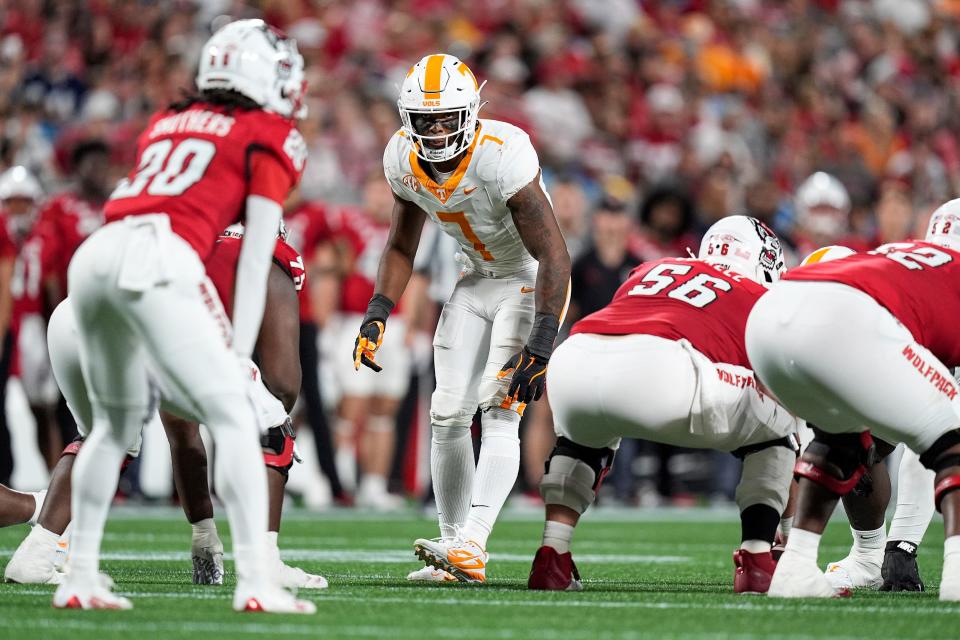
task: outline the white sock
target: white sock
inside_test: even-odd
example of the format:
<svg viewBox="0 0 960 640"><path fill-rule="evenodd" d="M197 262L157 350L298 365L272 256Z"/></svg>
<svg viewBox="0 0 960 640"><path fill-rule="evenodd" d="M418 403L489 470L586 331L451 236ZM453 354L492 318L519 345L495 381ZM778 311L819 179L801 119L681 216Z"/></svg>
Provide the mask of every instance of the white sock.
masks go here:
<svg viewBox="0 0 960 640"><path fill-rule="evenodd" d="M546 520L544 529L542 545L554 548L560 555L569 552L575 527L574 526L550 520Z"/></svg>
<svg viewBox="0 0 960 640"><path fill-rule="evenodd" d="M944 557L951 556L960 556L960 535L954 535L945 539L944 546Z"/></svg>
<svg viewBox="0 0 960 640"><path fill-rule="evenodd" d="M35 501L35 511L27 523L31 526L36 526L47 491L46 489L38 492L31 492Z"/></svg>
<svg viewBox="0 0 960 640"><path fill-rule="evenodd" d="M891 523L888 536L889 540L905 540L919 546L935 511L934 500L934 472L925 468L919 461L919 455L905 447L898 471L897 505Z"/></svg>
<svg viewBox="0 0 960 640"><path fill-rule="evenodd" d="M431 470L441 535L445 538L453 538L464 524L468 513L474 480L475 471L473 447L469 426L455 426L451 427L432 425Z"/></svg>
<svg viewBox="0 0 960 640"><path fill-rule="evenodd" d="M358 490L358 494L372 494L381 495L387 493L387 477L377 474L365 473L362 479Z"/></svg>
<svg viewBox="0 0 960 640"><path fill-rule="evenodd" d="M72 472L72 487L71 504L73 528L69 564L71 581L95 583L99 570L99 555L104 526L111 503L115 494L121 467L126 451L119 439L111 435L111 421L119 434L124 432L123 424L128 423L132 420L140 426L145 410L140 409L134 419L131 411L105 410L102 415L98 410L91 433L86 439L75 460ZM108 422L107 414L114 419Z"/></svg>
<svg viewBox="0 0 960 640"><path fill-rule="evenodd" d="M740 548L752 554L755 554L768 552L772 549L772 545L768 541L752 539L742 541Z"/></svg>
<svg viewBox="0 0 960 640"><path fill-rule="evenodd" d="M793 551L804 557L808 558L816 562L818 557L818 551L821 535L805 530L798 528L793 529L785 547L786 551Z"/></svg>
<svg viewBox="0 0 960 640"><path fill-rule="evenodd" d="M353 441L354 427L353 422L344 418L338 418L335 429L339 440L347 443L336 447L334 454L334 463L339 477L345 489L351 491L357 488L357 466L356 451Z"/></svg>
<svg viewBox="0 0 960 640"><path fill-rule="evenodd" d="M779 529L782 537L785 540L789 539L790 533L792 529L794 517L793 516L781 517Z"/></svg>
<svg viewBox="0 0 960 640"><path fill-rule="evenodd" d="M498 516L516 481L519 472L520 450L518 433L520 417L516 412L495 407L483 414L481 448L475 477L470 509L463 533L464 538L475 542L484 548Z"/></svg>
<svg viewBox="0 0 960 640"><path fill-rule="evenodd" d="M851 532L853 536L853 543L852 552L864 556L878 556L882 559L886 542L885 526L878 529L861 531L851 528Z"/></svg>
<svg viewBox="0 0 960 640"><path fill-rule="evenodd" d="M267 527L268 504L266 471L263 461L256 418L251 404L241 398L210 398L204 403L208 414L206 423L214 438L218 453L214 471L218 494L225 507L229 521L238 582L245 581L255 584L266 584L266 566L264 538Z"/></svg>
<svg viewBox="0 0 960 640"><path fill-rule="evenodd" d="M214 518L206 518L208 519L203 519L191 524L192 530L192 534L194 539L211 534L218 536L218 532Z"/></svg>

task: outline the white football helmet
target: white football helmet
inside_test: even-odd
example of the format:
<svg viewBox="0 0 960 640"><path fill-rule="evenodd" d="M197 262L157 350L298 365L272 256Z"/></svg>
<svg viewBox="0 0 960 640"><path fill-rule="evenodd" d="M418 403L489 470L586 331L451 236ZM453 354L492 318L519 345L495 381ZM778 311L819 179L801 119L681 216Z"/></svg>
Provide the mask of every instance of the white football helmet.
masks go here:
<svg viewBox="0 0 960 640"><path fill-rule="evenodd" d="M715 266L741 274L765 286L777 281L785 270L784 256L779 239L765 224L753 217L742 215L734 215L722 219L712 225L707 231L701 243L698 258Z"/></svg>
<svg viewBox="0 0 960 640"><path fill-rule="evenodd" d="M231 90L250 98L264 109L289 118L302 118L306 116L304 62L293 39L259 19L248 19L229 23L216 32L206 43L202 49L196 83L201 91L219 89Z"/></svg>
<svg viewBox="0 0 960 640"><path fill-rule="evenodd" d="M799 266L805 266L810 264L814 264L822 262L828 262L847 257L857 252L847 247L836 245L825 246L812 252L803 259Z"/></svg>
<svg viewBox="0 0 960 640"><path fill-rule="evenodd" d="M930 219L925 239L928 242L942 246L955 251L960 251L960 197L945 203L935 210Z"/></svg>
<svg viewBox="0 0 960 640"><path fill-rule="evenodd" d="M409 70L400 88L398 107L404 132L410 139L419 158L429 162L442 162L455 157L467 149L472 142L475 134L479 111L482 106L480 94L482 87L468 66L457 58L447 54L433 54L424 57ZM448 114L458 116L457 130L452 133L438 136L425 135L430 123L427 117Z"/></svg>
<svg viewBox="0 0 960 640"><path fill-rule="evenodd" d="M31 200L35 202L43 198L43 191L41 185L26 167L17 165L10 168L0 174L0 201L15 198L22 198Z"/></svg>
<svg viewBox="0 0 960 640"><path fill-rule="evenodd" d="M833 237L841 235L845 230L851 205L849 195L845 187L836 177L821 171L811 175L798 187L795 197L795 202L798 224L813 233Z"/></svg>

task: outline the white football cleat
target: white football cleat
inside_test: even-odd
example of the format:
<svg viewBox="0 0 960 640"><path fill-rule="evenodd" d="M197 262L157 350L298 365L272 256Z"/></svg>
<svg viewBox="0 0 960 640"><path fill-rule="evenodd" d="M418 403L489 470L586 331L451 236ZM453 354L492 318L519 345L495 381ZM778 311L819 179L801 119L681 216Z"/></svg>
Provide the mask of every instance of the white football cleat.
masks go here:
<svg viewBox="0 0 960 640"><path fill-rule="evenodd" d="M282 586L289 589L308 589L315 590L326 589L329 585L327 580L322 576L308 573L302 569L288 565L280 561L278 572L279 579Z"/></svg>
<svg viewBox="0 0 960 640"><path fill-rule="evenodd" d="M816 565L816 561L787 548L778 562L771 581L768 593L768 597L791 598L829 598L850 596L849 591L835 589Z"/></svg>
<svg viewBox="0 0 960 640"><path fill-rule="evenodd" d="M362 483L360 489L357 493L355 499L355 505L360 508L381 512L395 511L404 508L405 502L403 498L385 491L378 491L370 488L366 485Z"/></svg>
<svg viewBox="0 0 960 640"><path fill-rule="evenodd" d="M192 537L191 552L193 567L193 583L199 585L222 585L224 580L224 565L223 561L224 547L215 531L207 531L199 532L194 530Z"/></svg>
<svg viewBox="0 0 960 640"><path fill-rule="evenodd" d="M883 560L883 549L876 557L852 553L840 561L828 564L825 574L826 579L834 589L843 589L866 588L877 590L884 583L881 574L881 568Z"/></svg>
<svg viewBox="0 0 960 640"><path fill-rule="evenodd" d="M112 593L108 585L112 585L112 579L108 582L103 579L106 574L99 574L93 582L89 583L75 578L69 577L59 586L54 594L52 604L54 608L67 609L97 609L128 610L133 608L131 601L125 597Z"/></svg>
<svg viewBox="0 0 960 640"><path fill-rule="evenodd" d="M424 582L437 582L441 583L452 582L457 582L456 578L448 572L441 569L437 569L432 566L426 566L411 572L407 576L407 581Z"/></svg>
<svg viewBox="0 0 960 640"><path fill-rule="evenodd" d="M56 534L45 530L39 526L35 526L21 543L6 566L4 573L4 579L8 582L13 582L23 584L53 584L60 585L63 581L63 574L56 569L57 545L59 538Z"/></svg>
<svg viewBox="0 0 960 640"><path fill-rule="evenodd" d="M489 556L481 546L472 540L452 539L444 539L440 538L431 540L423 539L416 540L414 547L416 555L428 565L448 572L461 582L478 583L483 583L486 579L485 571Z"/></svg>
<svg viewBox="0 0 960 640"><path fill-rule="evenodd" d="M939 593L939 597L940 601L960 602L960 557L956 553L945 556Z"/></svg>
<svg viewBox="0 0 960 640"><path fill-rule="evenodd" d="M308 615L316 613L316 607L313 602L298 599L289 592L274 584L264 585L256 587L238 583L233 599L233 609L238 612L275 613L302 614Z"/></svg>

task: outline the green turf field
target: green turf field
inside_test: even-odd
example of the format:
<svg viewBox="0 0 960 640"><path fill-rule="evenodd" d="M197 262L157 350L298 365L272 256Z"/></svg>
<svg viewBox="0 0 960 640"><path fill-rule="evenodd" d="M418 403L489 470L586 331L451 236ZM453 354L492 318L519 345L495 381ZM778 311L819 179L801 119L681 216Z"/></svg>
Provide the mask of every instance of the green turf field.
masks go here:
<svg viewBox="0 0 960 640"><path fill-rule="evenodd" d="M415 567L411 542L417 537L434 535L434 521L411 513L387 519L348 512L325 514L292 513L280 537L287 561L328 577L331 586L326 592L305 592L319 606L316 617L234 614L230 609L230 587L195 587L190 584L189 528L176 510L115 512L106 532L104 569L116 579L118 590L134 600L135 610L124 612L55 611L49 606L53 587L0 585L0 638L54 639L240 638L258 635L271 638L444 638L577 640L655 638L785 638L883 639L960 637L960 605L943 605L937 600L942 536L941 525L932 526L919 558L930 593L895 595L861 592L844 601L786 601L731 594L732 554L739 528L731 511L598 512L578 529L573 550L586 583L582 593L534 593L525 590L525 578L542 529L535 515L509 515L498 526L490 543L492 555L487 584L414 586L403 579ZM838 559L845 551L850 537L842 525L834 522L824 545L822 560ZM5 562L25 532L24 526L0 530L0 562Z"/></svg>

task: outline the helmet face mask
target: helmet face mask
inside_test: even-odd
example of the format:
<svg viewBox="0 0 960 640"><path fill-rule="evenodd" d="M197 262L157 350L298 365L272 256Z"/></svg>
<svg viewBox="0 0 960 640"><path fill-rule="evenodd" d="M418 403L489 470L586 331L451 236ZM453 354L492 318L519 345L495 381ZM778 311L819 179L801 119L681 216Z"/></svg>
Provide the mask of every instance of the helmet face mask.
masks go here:
<svg viewBox="0 0 960 640"><path fill-rule="evenodd" d="M306 117L304 62L297 49L296 42L279 31L257 19L232 22L217 31L203 46L196 83L201 91L216 89L234 91L251 99L264 109L292 119Z"/></svg>
<svg viewBox="0 0 960 640"><path fill-rule="evenodd" d="M747 216L738 215L723 218L708 229L701 244L698 258L715 266L738 273L762 285L767 286L777 281L785 270L785 262L780 241L768 227L757 219Z"/></svg>
<svg viewBox="0 0 960 640"><path fill-rule="evenodd" d="M481 107L480 91L482 87L467 66L455 57L443 54L433 54L425 57L411 68L400 89L400 96L397 103L405 135L411 140L415 153L420 159L430 162L442 162L453 159L468 149L474 139L478 121L478 114ZM444 132L440 133L433 131L439 127Z"/></svg>

